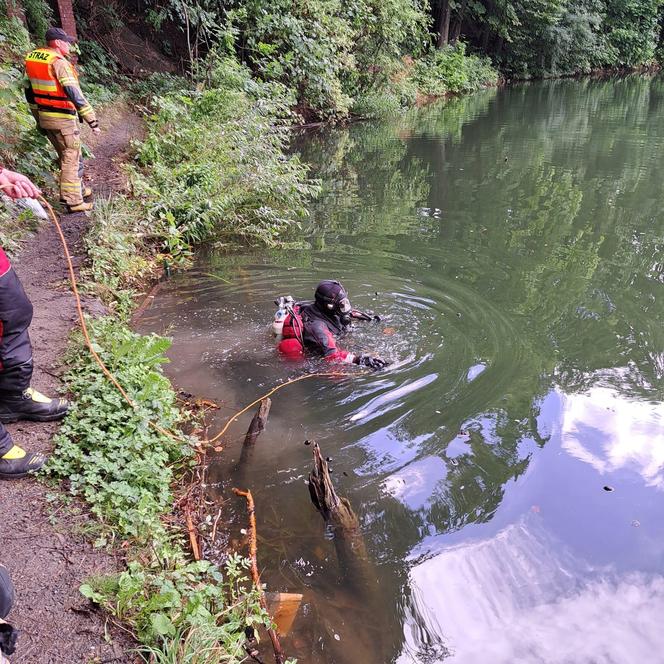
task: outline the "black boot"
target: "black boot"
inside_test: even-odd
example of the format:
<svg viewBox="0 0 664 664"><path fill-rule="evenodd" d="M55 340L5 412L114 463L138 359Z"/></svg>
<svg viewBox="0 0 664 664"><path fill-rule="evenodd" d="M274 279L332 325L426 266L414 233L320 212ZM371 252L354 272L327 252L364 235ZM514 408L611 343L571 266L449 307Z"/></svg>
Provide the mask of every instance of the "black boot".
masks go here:
<svg viewBox="0 0 664 664"><path fill-rule="evenodd" d="M57 398L52 399L43 395L32 388L28 388L22 393L14 395L6 395L0 396L0 422L5 423L15 422L19 420L28 420L45 422L61 419L66 415L70 404L64 399Z"/></svg>
<svg viewBox="0 0 664 664"><path fill-rule="evenodd" d="M0 457L0 479L16 479L24 477L29 474L38 471L45 463L47 459L45 455L41 453L33 453L27 452L18 446L14 445L4 456Z"/></svg>

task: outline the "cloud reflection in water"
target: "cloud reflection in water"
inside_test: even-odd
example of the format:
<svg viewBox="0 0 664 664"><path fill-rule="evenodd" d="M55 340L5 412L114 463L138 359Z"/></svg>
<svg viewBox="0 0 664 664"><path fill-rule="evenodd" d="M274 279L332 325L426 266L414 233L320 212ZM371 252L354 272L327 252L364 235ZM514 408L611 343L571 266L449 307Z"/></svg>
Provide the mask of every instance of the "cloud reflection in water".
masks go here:
<svg viewBox="0 0 664 664"><path fill-rule="evenodd" d="M664 613L664 577L633 572L618 576L609 569L594 569L572 555L543 528L536 516L529 516L502 530L490 539L470 542L448 548L416 564L411 571L412 597L405 625L405 646L396 664L432 664L436 662L467 664L625 664L659 661L664 650L664 631L661 627L661 617Z"/></svg>
<svg viewBox="0 0 664 664"><path fill-rule="evenodd" d="M622 469L633 470L642 476L648 486L664 489L664 404L633 400L610 388L597 386L590 389L587 393L566 395L563 399L562 446L570 455L593 466L599 473L604 474Z"/></svg>

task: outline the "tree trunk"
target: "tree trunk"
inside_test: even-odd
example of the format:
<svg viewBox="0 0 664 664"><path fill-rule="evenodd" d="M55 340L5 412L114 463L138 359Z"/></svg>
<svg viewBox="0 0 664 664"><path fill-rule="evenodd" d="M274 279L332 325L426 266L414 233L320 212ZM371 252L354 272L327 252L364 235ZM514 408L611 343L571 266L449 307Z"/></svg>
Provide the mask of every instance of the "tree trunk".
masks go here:
<svg viewBox="0 0 664 664"><path fill-rule="evenodd" d="M265 428L271 407L271 401L268 397L261 401L259 408L251 422L250 426L247 432L244 443L245 446L254 444L258 436L262 433Z"/></svg>
<svg viewBox="0 0 664 664"><path fill-rule="evenodd" d="M449 32L451 12L450 0L442 0L440 16L439 17L438 31L437 48L439 49L445 47L449 42Z"/></svg>
<svg viewBox="0 0 664 664"><path fill-rule="evenodd" d="M77 37L76 25L74 15L72 0L57 0L57 7L61 26L69 36Z"/></svg>
<svg viewBox="0 0 664 664"><path fill-rule="evenodd" d="M260 434L264 431L271 407L271 398L265 398L260 403L259 407L254 416L247 431L239 459L233 471L232 475L243 481L253 456L256 440Z"/></svg>
<svg viewBox="0 0 664 664"><path fill-rule="evenodd" d="M452 44L456 44L459 40L465 15L468 0L463 0L460 8L458 13L458 17L455 23L451 34L450 41Z"/></svg>
<svg viewBox="0 0 664 664"><path fill-rule="evenodd" d="M309 489L312 502L333 530L335 546L340 567L355 588L369 594L371 589L375 584L375 576L372 572L360 527L359 521L348 500L337 495L331 480L327 461L323 458L318 444L314 442L313 447L314 466L309 476Z"/></svg>

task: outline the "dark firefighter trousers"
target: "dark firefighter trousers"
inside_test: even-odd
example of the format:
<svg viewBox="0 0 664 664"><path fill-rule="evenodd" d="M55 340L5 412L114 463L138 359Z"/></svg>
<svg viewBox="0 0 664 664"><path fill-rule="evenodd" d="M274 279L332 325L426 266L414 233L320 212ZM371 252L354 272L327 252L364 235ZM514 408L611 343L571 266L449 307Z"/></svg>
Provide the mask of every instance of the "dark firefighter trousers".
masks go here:
<svg viewBox="0 0 664 664"><path fill-rule="evenodd" d="M0 279L0 401L4 395L21 393L29 387L33 370L32 349L28 332L28 328L32 320L33 308L16 273L11 267ZM13 446L11 435L0 422L0 456L6 454Z"/></svg>

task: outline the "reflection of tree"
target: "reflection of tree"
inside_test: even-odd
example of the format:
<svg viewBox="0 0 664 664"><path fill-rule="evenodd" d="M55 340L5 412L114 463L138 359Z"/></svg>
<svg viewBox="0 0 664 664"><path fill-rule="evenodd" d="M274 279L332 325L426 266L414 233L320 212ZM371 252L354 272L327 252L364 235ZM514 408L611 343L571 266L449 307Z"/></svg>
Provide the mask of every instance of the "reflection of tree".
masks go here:
<svg viewBox="0 0 664 664"><path fill-rule="evenodd" d="M312 175L322 180L323 190L312 216L310 234L342 233L349 234L378 233L384 236L410 232L418 221L410 214L428 195L428 170L416 159L403 160L406 149L406 142L395 137L391 126L378 124L357 124L345 130L337 130L310 135L300 148L305 161L315 159Z"/></svg>
<svg viewBox="0 0 664 664"><path fill-rule="evenodd" d="M434 389L445 396L444 431L421 444L419 455L441 454L463 425L470 430L469 454L460 456L434 494L428 507L409 517L415 542L430 524L439 532L490 519L502 499L503 484L523 471L528 462L517 454L520 441L528 437L543 445L536 431L537 401L558 381L566 391L586 389L599 369L631 365L620 377L621 387L640 395L661 396L663 334L664 306L655 289L661 286L661 156L655 148L664 132L664 121L657 109L664 92L662 80L636 76L622 80L569 82L527 85L471 96L442 106L431 105L392 124L360 124L309 140L302 157L316 162L316 175L324 179L326 188L312 215L313 224L325 234L378 236L383 247L388 236L403 232L398 252L417 258L444 293L454 286L466 288L466 297L459 296L473 320L457 328L447 323L445 357ZM410 441L426 432L429 422L412 416L400 424L399 438ZM479 357L490 367L471 384L458 384L459 373ZM481 413L495 421L491 438L471 424ZM414 395L407 404L417 413L430 407L430 395ZM405 268L376 253L375 268L400 271ZM440 210L422 224L422 210ZM418 266L408 276L417 281Z"/></svg>

